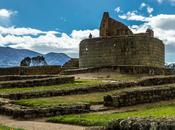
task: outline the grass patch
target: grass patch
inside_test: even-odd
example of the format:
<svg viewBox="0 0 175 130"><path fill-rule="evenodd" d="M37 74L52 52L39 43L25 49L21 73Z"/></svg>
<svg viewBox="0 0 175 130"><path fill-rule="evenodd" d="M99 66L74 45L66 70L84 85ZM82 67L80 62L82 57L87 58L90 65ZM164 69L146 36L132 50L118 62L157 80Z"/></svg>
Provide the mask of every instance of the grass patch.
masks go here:
<svg viewBox="0 0 175 130"><path fill-rule="evenodd" d="M175 117L175 103L174 103L170 105L159 105L152 107L150 107L129 112L113 113L91 113L87 114L73 115L66 115L62 116L52 117L48 119L49 122L60 123L74 124L78 125L89 126L106 126L110 121L118 119L124 119L130 117L149 117L151 116L152 118Z"/></svg>
<svg viewBox="0 0 175 130"><path fill-rule="evenodd" d="M114 91L106 92L102 92L86 94L77 95L63 96L52 97L44 98L28 99L27 99L16 101L16 104L21 105L35 107L39 107L56 106L65 105L82 104L94 104L92 105L98 104L102 104L103 102L103 98L105 95L112 94L119 92L120 92L120 90L116 90Z"/></svg>
<svg viewBox="0 0 175 130"><path fill-rule="evenodd" d="M25 130L23 129L15 128L11 128L0 124L0 130Z"/></svg>
<svg viewBox="0 0 175 130"><path fill-rule="evenodd" d="M0 94L16 93L21 92L39 91L50 90L67 90L76 88L80 88L89 86L98 84L102 84L103 82L100 80L75 80L75 82L73 83L68 83L59 85L47 86L34 87L18 88L8 88L0 89Z"/></svg>

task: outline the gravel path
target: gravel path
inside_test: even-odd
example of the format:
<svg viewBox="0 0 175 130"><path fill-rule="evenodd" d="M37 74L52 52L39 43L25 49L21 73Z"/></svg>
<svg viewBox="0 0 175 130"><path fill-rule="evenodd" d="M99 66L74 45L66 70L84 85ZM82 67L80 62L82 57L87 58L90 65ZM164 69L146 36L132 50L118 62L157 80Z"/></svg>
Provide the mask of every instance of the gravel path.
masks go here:
<svg viewBox="0 0 175 130"><path fill-rule="evenodd" d="M58 124L50 123L35 121L21 121L10 119L9 117L1 116L0 117L0 124L6 125L10 127L18 128L22 128L26 130L86 130L86 128L85 127L77 126L70 125Z"/></svg>

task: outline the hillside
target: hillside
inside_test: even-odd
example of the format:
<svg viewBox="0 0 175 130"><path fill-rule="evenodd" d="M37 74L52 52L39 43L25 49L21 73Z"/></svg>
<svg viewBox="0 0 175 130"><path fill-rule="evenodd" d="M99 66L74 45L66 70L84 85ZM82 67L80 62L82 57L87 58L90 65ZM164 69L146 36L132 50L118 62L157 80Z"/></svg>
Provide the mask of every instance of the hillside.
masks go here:
<svg viewBox="0 0 175 130"><path fill-rule="evenodd" d="M44 55L40 53L25 49L16 49L8 47L0 47L0 67L8 67L19 66L21 60L25 58L26 57L35 57L39 55L43 55L45 57L46 61L48 64L49 65L62 65L70 59L70 57L63 53L49 53L45 55Z"/></svg>

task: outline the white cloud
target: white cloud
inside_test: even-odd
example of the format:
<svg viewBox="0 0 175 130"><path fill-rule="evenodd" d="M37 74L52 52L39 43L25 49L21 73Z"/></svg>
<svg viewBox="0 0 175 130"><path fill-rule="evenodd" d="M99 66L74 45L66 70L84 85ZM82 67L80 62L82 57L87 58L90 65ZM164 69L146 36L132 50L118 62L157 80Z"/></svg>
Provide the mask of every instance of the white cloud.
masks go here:
<svg viewBox="0 0 175 130"><path fill-rule="evenodd" d="M147 8L147 12L150 14L155 10L151 7L149 5Z"/></svg>
<svg viewBox="0 0 175 130"><path fill-rule="evenodd" d="M37 29L27 28L22 28L8 27L4 27L0 26L0 34L4 34L7 35L5 34L19 35L32 35L45 34L50 33L57 34L60 32L53 31L45 32Z"/></svg>
<svg viewBox="0 0 175 130"><path fill-rule="evenodd" d="M113 10L116 11L118 13L121 11L120 7L117 7Z"/></svg>
<svg viewBox="0 0 175 130"><path fill-rule="evenodd" d="M148 21L149 18L138 14L137 11L134 11L130 12L125 13L127 14L120 15L118 16L122 19L130 20L137 21Z"/></svg>
<svg viewBox="0 0 175 130"><path fill-rule="evenodd" d="M10 10L4 9L0 9L0 17L9 18L15 13L16 12L14 12Z"/></svg>
<svg viewBox="0 0 175 130"><path fill-rule="evenodd" d="M11 17L17 13L17 11L14 11L6 9L0 9L0 25L3 26L1 25L5 26L3 25L9 25L10 23Z"/></svg>
<svg viewBox="0 0 175 130"><path fill-rule="evenodd" d="M11 27L9 28L5 28L7 29L5 33L5 30L4 33L0 32L0 46L7 46L15 48L20 48L29 49L40 52L40 53L57 52L62 52L67 54L73 57L77 57L78 55L79 45L80 41L88 37L90 33L94 36L92 37L98 37L99 35L99 30L96 29L92 30L73 30L71 34L69 35L65 33L61 33L60 36L56 36L58 35L56 34L60 32L50 31L47 32L35 29L27 28L17 28ZM31 36L31 34L36 36ZM2 35L5 34L7 35Z"/></svg>
<svg viewBox="0 0 175 130"><path fill-rule="evenodd" d="M175 3L175 0L157 0L158 3L169 2L173 3L171 4Z"/></svg>
<svg viewBox="0 0 175 130"><path fill-rule="evenodd" d="M141 9L145 7L146 7L146 3L141 3L140 8Z"/></svg>
<svg viewBox="0 0 175 130"><path fill-rule="evenodd" d="M147 28L152 28L154 30L155 36L156 37L160 39L165 43L166 47L166 56L171 56L175 55L175 15L163 14L158 14L160 15L149 17L147 17L148 21L146 21L141 25L133 25L130 27L134 33L136 33L145 32ZM168 57L167 57L167 58L171 59ZM175 61L175 60L173 61L174 63ZM166 61L169 62L171 61Z"/></svg>
<svg viewBox="0 0 175 130"><path fill-rule="evenodd" d="M149 5L145 3L141 3L139 10L140 9L141 10L145 8L147 9L147 13L150 14L154 11L154 8L153 8Z"/></svg>

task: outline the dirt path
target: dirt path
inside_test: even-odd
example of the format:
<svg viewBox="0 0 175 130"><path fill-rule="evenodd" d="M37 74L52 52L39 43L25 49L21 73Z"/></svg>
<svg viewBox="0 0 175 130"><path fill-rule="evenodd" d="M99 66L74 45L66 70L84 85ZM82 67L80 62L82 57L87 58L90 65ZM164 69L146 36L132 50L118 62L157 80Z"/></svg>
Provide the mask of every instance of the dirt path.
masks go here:
<svg viewBox="0 0 175 130"><path fill-rule="evenodd" d="M35 121L19 121L8 118L10 117L0 116L0 124L6 125L10 127L18 128L22 128L26 130L83 130L87 129L85 127L77 126L70 125L58 124L50 123Z"/></svg>

